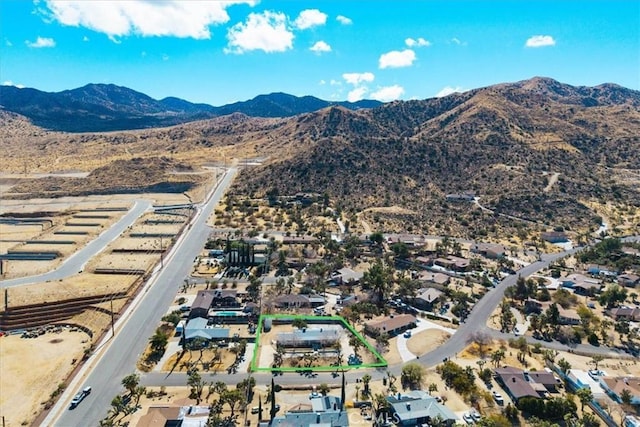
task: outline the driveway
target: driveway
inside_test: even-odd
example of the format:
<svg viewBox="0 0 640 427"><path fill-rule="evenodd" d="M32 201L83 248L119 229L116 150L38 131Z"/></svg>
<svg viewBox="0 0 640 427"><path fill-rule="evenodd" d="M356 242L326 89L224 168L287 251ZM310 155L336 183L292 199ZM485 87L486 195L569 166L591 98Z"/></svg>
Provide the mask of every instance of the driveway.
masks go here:
<svg viewBox="0 0 640 427"><path fill-rule="evenodd" d="M412 336L411 338L406 338L402 335L397 336L397 348L400 355L403 363L418 358L408 348L407 344L410 339L415 339L414 335L418 334L420 332L430 329L436 329L448 332L448 333L452 335L457 331L454 329L445 327L431 321L423 319L419 319L419 322L417 323L417 327L411 330Z"/></svg>

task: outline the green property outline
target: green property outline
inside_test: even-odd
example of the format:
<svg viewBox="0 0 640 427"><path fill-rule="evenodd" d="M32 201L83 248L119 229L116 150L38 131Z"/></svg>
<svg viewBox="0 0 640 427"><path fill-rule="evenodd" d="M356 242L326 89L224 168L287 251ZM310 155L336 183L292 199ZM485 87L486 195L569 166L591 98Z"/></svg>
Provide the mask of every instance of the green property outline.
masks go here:
<svg viewBox="0 0 640 427"><path fill-rule="evenodd" d="M257 366L257 360L260 348L260 338L264 319L268 318L279 319L285 319L293 321L296 319L310 320L311 319L315 320L320 319L332 320L341 322L343 326L359 339L370 352L377 358L378 362L358 365L320 366L302 369L308 370L324 372L340 370L346 370L362 368L375 368L388 367L388 363L372 345L341 316L321 316L307 315L285 314L261 314L259 317L256 336L254 344L254 350L250 368L250 372L297 372L302 368L285 368L261 367Z"/></svg>

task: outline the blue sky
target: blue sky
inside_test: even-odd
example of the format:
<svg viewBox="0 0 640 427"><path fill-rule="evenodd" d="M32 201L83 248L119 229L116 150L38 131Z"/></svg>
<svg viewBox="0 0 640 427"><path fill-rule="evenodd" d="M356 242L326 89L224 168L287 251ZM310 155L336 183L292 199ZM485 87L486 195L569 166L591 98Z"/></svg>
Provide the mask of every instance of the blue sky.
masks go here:
<svg viewBox="0 0 640 427"><path fill-rule="evenodd" d="M257 95L276 92L316 96L325 100L394 99L422 99L499 83L544 76L575 85L594 85L609 82L640 90L640 0L574 1L471 1L407 1L291 0L287 1L127 0L119 1L85 0L53 1L0 0L0 83L52 91L71 89L90 83L110 83L125 86L159 99L170 96L217 105L250 99Z"/></svg>

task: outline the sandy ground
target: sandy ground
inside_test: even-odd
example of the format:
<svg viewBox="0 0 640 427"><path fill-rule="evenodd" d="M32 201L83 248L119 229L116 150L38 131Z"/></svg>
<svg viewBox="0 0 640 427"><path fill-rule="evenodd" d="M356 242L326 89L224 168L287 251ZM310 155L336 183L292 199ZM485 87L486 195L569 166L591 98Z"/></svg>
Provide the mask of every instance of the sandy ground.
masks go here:
<svg viewBox="0 0 640 427"><path fill-rule="evenodd" d="M447 332L435 329L428 329L411 336L407 342L407 347L413 354L420 355L424 354L428 351L436 348L446 341L447 341L450 336Z"/></svg>
<svg viewBox="0 0 640 427"><path fill-rule="evenodd" d="M0 414L5 420L6 426L17 426L24 422L30 422L43 408L43 404L59 384L65 381L67 376L73 369L73 359L80 359L89 339L85 333L63 329L61 333L47 333L36 338L24 339L17 335L0 337L0 372Z"/></svg>

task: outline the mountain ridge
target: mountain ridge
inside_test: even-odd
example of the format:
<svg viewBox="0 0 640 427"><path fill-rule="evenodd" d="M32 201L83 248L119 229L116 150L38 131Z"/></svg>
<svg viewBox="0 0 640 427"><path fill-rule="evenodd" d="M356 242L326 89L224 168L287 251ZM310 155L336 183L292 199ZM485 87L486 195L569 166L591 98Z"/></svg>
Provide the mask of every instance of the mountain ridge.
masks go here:
<svg viewBox="0 0 640 427"><path fill-rule="evenodd" d="M157 100L145 94L126 87L113 84L99 84L91 83L79 88L56 92L45 92L30 88L18 88L14 86L0 86L0 106L7 111L20 114L30 119L36 125L53 130L72 132L91 132L129 130L168 126L235 113L241 113L254 117L288 117L317 110L333 105L340 105L351 109L370 108L383 104L379 101L365 100L354 102L332 102L309 96L299 97L279 92L263 95L259 95L252 99L216 107L202 103L193 103L177 97L167 97Z"/></svg>

